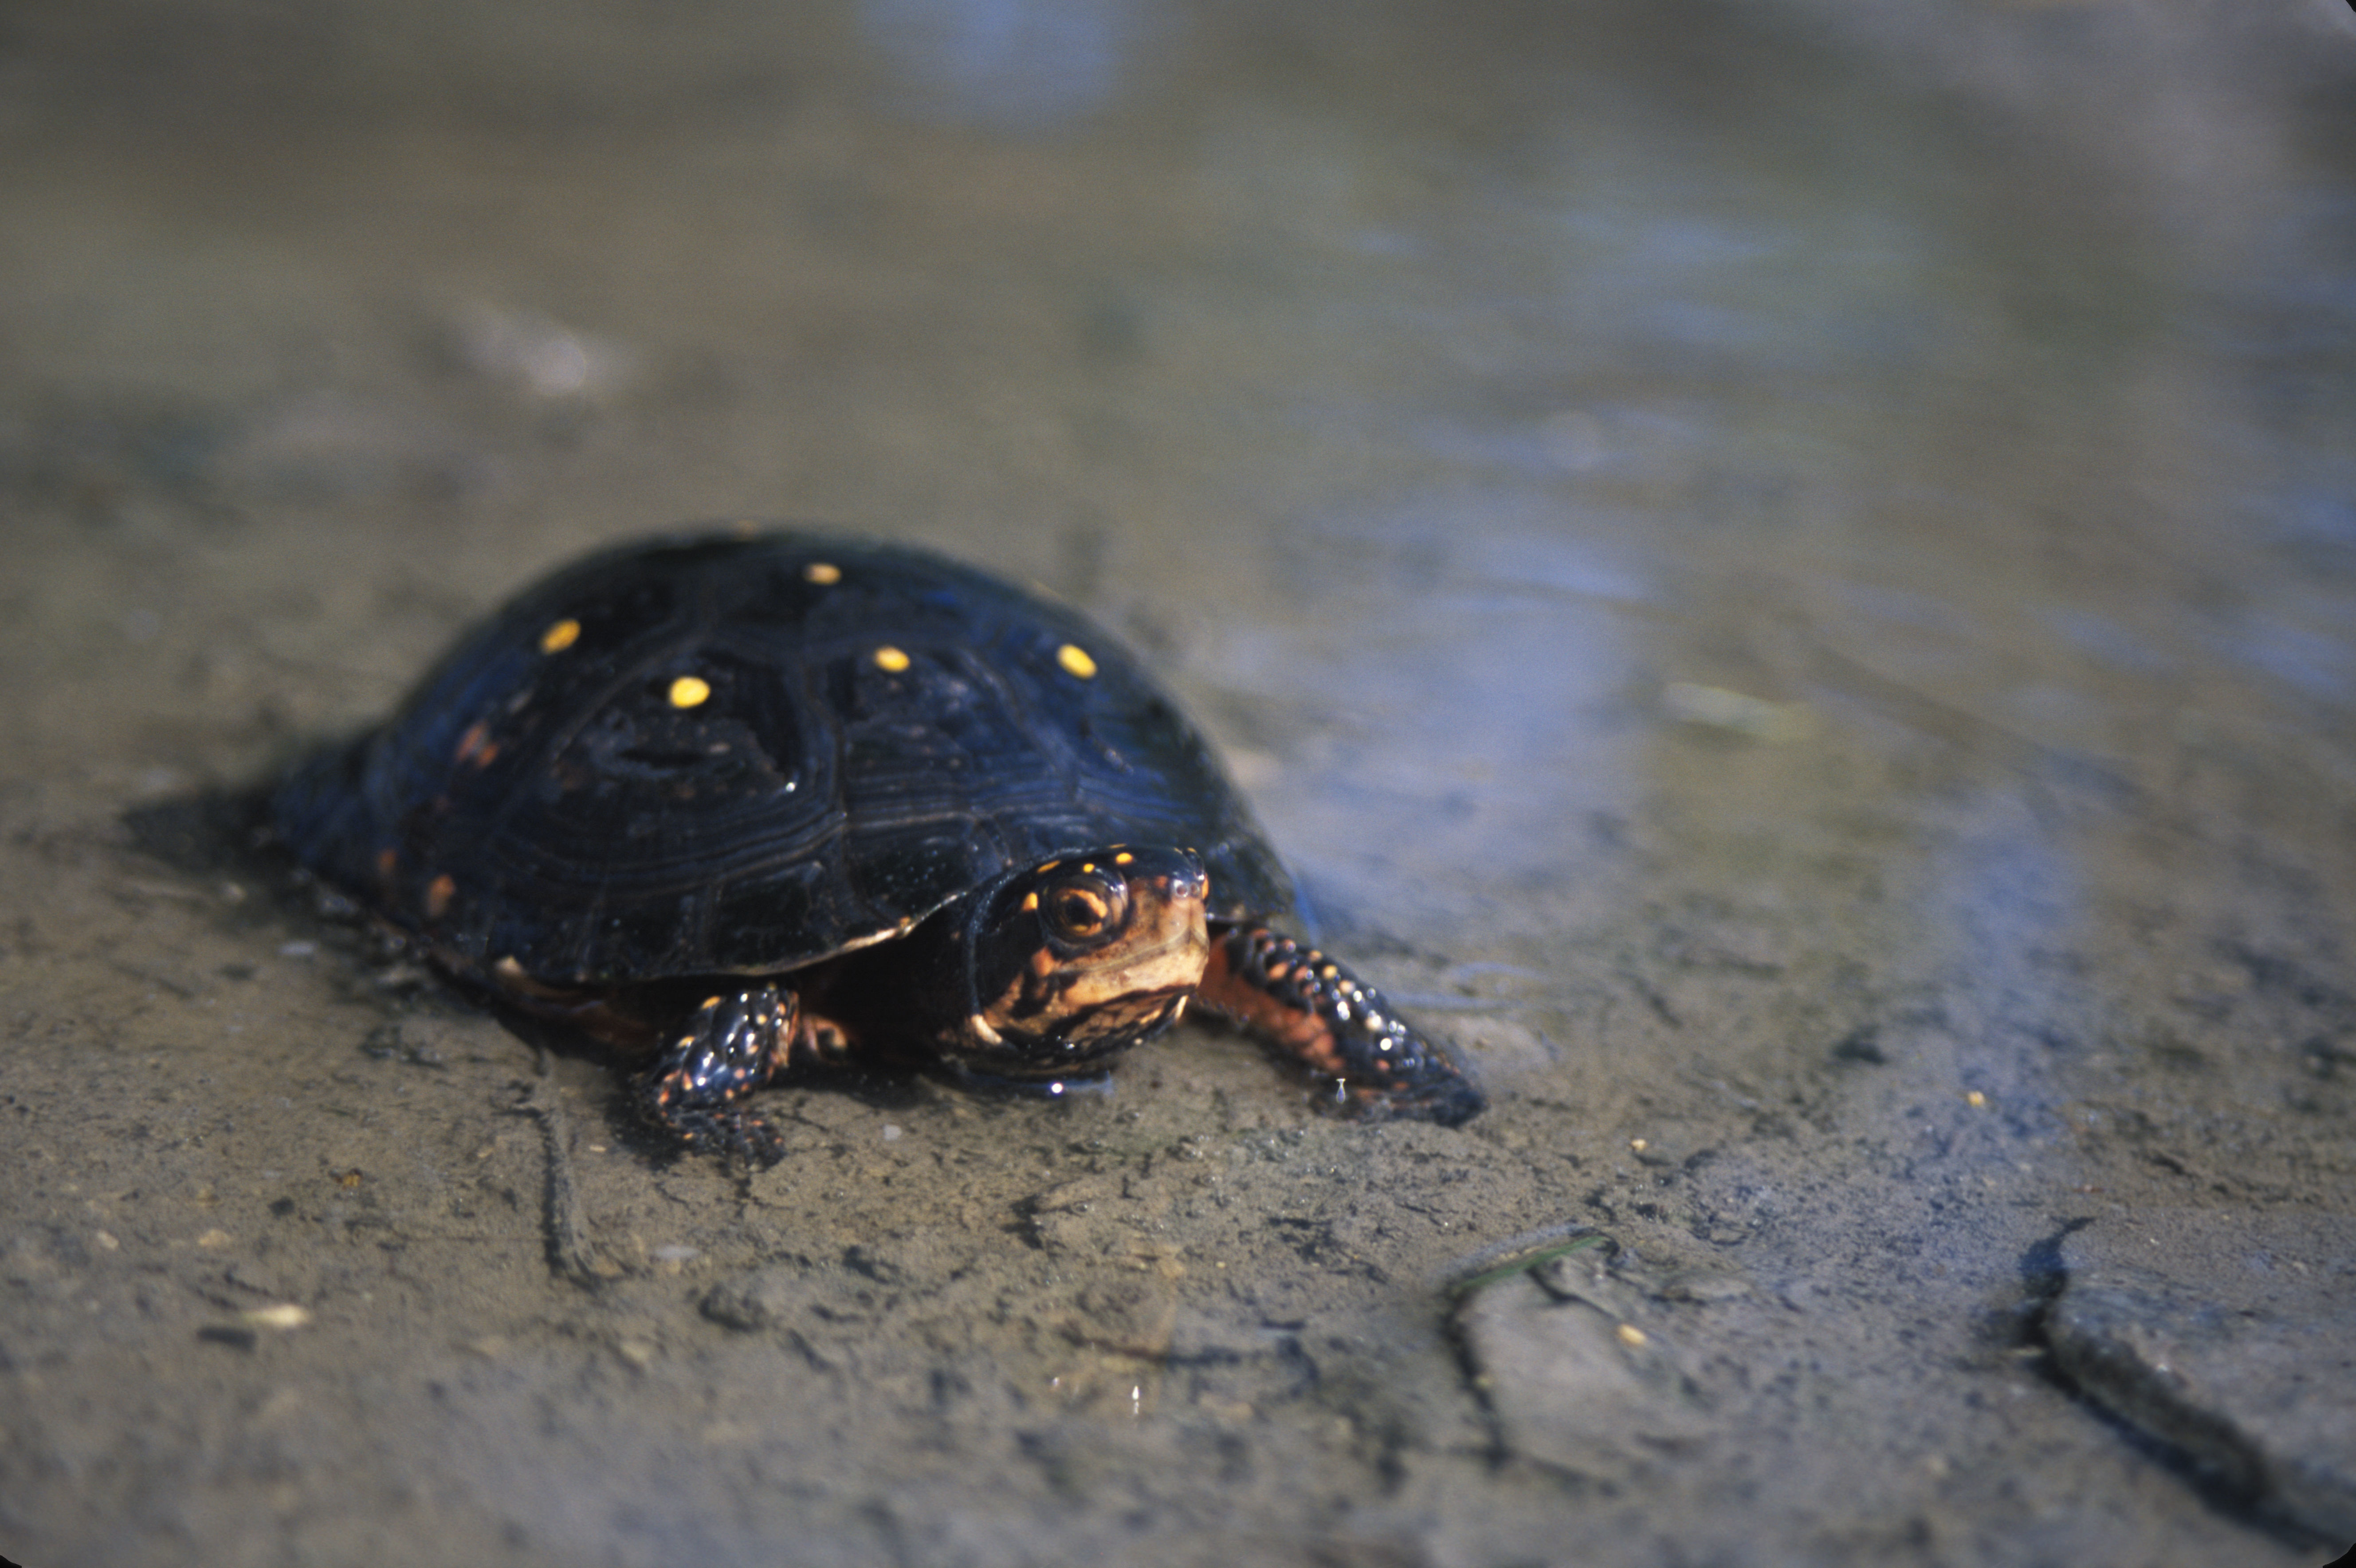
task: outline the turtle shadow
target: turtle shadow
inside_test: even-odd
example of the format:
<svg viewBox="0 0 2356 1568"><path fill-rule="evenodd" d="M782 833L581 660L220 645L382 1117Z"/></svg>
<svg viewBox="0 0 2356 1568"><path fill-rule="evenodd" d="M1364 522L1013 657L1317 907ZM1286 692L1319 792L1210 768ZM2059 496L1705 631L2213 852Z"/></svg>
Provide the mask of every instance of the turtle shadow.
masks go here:
<svg viewBox="0 0 2356 1568"><path fill-rule="evenodd" d="M728 1157L693 1149L651 1119L638 1087L648 1064L569 1024L529 1010L460 976L436 971L444 991L498 1021L502 1027L538 1054L590 1061L606 1070L608 1084L602 1106L605 1125L617 1144L651 1165L668 1169L684 1162ZM850 1100L879 1112L910 1112L936 1099L939 1091L929 1074L918 1068L874 1064L857 1067L797 1068L766 1082L748 1105L777 1120L792 1120L776 1098L777 1091L817 1090Z"/></svg>
<svg viewBox="0 0 2356 1568"><path fill-rule="evenodd" d="M119 817L133 850L193 880L218 885L224 879L292 897L298 866L282 852L272 854L274 838L269 824L269 789L264 786L204 790L173 796L129 809ZM245 902L238 898L227 901L233 906Z"/></svg>
<svg viewBox="0 0 2356 1568"><path fill-rule="evenodd" d="M601 1115L612 1138L650 1165L668 1169L684 1160L713 1157L683 1144L648 1120L637 1090L644 1063L574 1025L521 1007L484 984L436 964L413 939L306 869L285 845L272 822L273 783L187 792L133 808L120 817L131 851L218 896L203 901L211 917L242 932L269 929L287 940L313 941L333 957L335 980L383 1015L383 1024L351 1039L351 1049L381 1057L386 1034L422 1005L486 1015L530 1050L542 1077L550 1057L589 1062L607 1074ZM846 1098L880 1113L911 1113L948 1095L985 1104L1033 1102L1044 1097L1038 1086L978 1080L917 1063L873 1060L854 1066L798 1068L764 1086L763 1110L789 1116L772 1096L776 1090L814 1090Z"/></svg>
<svg viewBox="0 0 2356 1568"><path fill-rule="evenodd" d="M287 849L272 821L273 782L179 794L130 809L119 817L132 852L215 894L203 906L230 929L245 930L271 925L343 954L355 968L372 967L379 972L373 992L404 993L424 989L426 961L405 935L368 913L360 904L317 877ZM411 966L408 974L388 977L385 971L401 963Z"/></svg>
<svg viewBox="0 0 2356 1568"><path fill-rule="evenodd" d="M489 1015L532 1050L621 1069L611 1047L584 1033L502 1004L498 996L434 963L412 938L313 874L293 855L272 823L273 784L263 784L176 795L131 809L120 816L131 851L170 870L191 886L220 895L202 901L210 917L239 931L270 928L335 956L322 974L383 1015L383 1024L353 1038L351 1048L370 1055L385 1055L382 1036L420 1005ZM627 1087L626 1070L616 1073L616 1087ZM616 1114L617 1133L634 1119Z"/></svg>

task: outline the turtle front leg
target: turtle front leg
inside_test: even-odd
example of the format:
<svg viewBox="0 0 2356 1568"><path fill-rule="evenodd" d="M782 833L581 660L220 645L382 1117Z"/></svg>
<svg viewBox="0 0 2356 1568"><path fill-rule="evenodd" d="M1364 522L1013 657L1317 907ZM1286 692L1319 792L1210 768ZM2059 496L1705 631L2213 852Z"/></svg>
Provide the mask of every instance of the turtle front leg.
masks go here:
<svg viewBox="0 0 2356 1568"><path fill-rule="evenodd" d="M765 1117L738 1104L786 1069L802 1019L796 993L771 983L704 1000L687 1026L635 1087L640 1108L652 1122L690 1146L742 1155L766 1168L783 1156L783 1139Z"/></svg>
<svg viewBox="0 0 2356 1568"><path fill-rule="evenodd" d="M1230 1019L1282 1055L1334 1081L1341 1095L1360 1112L1409 1116L1452 1127L1483 1109L1486 1098L1451 1051L1408 1025L1381 994L1333 958L1263 925L1214 926L1210 961L1196 995L1203 1005Z"/></svg>

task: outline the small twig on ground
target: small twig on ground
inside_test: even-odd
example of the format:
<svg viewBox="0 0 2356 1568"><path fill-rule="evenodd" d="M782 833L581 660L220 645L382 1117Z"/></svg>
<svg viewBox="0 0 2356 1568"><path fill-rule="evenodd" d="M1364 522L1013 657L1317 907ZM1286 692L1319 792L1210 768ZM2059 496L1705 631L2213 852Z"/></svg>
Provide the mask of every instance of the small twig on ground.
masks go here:
<svg viewBox="0 0 2356 1568"><path fill-rule="evenodd" d="M549 1266L555 1274L584 1289L595 1288L616 1272L594 1257L571 1167L569 1122L552 1085L549 1052L536 1046L537 1071L524 1096L508 1113L532 1117L541 1128L547 1163L545 1190L544 1229Z"/></svg>

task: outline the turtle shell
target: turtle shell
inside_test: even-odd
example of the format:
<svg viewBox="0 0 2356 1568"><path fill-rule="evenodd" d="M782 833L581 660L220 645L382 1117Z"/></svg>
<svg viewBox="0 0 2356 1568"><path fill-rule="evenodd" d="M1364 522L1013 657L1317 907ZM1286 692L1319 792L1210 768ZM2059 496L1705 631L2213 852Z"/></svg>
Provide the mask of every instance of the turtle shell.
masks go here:
<svg viewBox="0 0 2356 1568"><path fill-rule="evenodd" d="M923 549L794 532L737 533L642 542L586 558L526 590L456 644L388 725L295 770L273 800L277 829L302 861L465 968L521 970L551 983L613 984L690 974L779 972L892 937L1004 870L1119 842L1193 848L1209 871L1213 918L1282 918L1295 903L1290 880L1203 737L1126 650L1075 611Z"/></svg>

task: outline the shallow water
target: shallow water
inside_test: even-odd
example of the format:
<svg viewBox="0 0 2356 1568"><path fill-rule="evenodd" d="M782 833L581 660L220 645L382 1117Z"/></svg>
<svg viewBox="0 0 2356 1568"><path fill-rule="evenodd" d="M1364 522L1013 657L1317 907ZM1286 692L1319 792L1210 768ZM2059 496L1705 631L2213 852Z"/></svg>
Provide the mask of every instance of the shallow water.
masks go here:
<svg viewBox="0 0 2356 1568"><path fill-rule="evenodd" d="M1636 5L1309 8L877 0L799 8L32 6L0 49L0 499L5 509L0 934L10 1194L0 1201L0 1551L22 1562L416 1562L2321 1563L2356 1467L2356 1419L2339 1397L2220 1416L2260 1453L2288 1431L2330 1477L2319 1493L2200 1468L2166 1419L2051 1369L2043 1326L2055 1294L2120 1257L2230 1305L2220 1215L2284 1278L2350 1267L2356 1047L2356 470L2351 470L2356 18L2334 5ZM1073 598L1151 656L1223 746L1342 950L1467 1047L1494 1108L1463 1130L1335 1122L1239 1043L1192 1029L1139 1052L1109 1097L1046 1107L910 1084L776 1093L796 1155L764 1176L655 1160L623 1136L599 1063L532 1051L454 995L278 894L197 805L386 710L447 638L508 590L591 543L695 518L798 517L931 542ZM2295 1337L2325 1387L2348 1344L2280 1304L2243 1315Z"/></svg>

